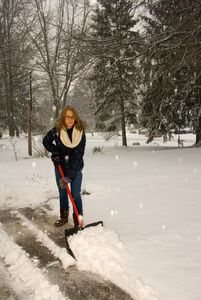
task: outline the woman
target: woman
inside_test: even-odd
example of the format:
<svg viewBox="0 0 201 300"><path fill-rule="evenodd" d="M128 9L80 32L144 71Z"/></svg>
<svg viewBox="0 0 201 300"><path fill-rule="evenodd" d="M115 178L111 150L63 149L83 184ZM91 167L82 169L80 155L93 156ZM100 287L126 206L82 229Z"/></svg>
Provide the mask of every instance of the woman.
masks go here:
<svg viewBox="0 0 201 300"><path fill-rule="evenodd" d="M83 216L83 211L81 195L82 173L84 165L83 159L86 142L85 129L86 131L86 123L82 120L80 118L75 108L71 106L65 106L62 111L59 119L55 121L55 126L47 133L43 140L43 145L48 151L52 153L51 157L55 167L55 176L59 192L60 206L60 219L57 220L54 225L56 227L64 225L68 222L69 208L68 193L67 195L66 185L70 184L72 195L79 214L79 215ZM80 226L75 213L75 212L73 212L74 227ZM66 178L62 178L58 166L60 164Z"/></svg>

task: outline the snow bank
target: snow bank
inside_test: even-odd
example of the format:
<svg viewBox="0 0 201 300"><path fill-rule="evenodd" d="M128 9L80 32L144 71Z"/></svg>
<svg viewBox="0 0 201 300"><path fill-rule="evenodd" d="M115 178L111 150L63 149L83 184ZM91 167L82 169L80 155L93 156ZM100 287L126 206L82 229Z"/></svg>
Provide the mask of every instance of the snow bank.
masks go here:
<svg viewBox="0 0 201 300"><path fill-rule="evenodd" d="M25 291L28 295L32 294L34 300L64 300L66 299L59 290L59 286L50 284L41 270L34 265L29 258L26 252L20 247L12 240L10 238L4 230L0 223L0 241L1 239L0 248L0 255L2 259L4 259L6 265L9 265L8 270L16 284L23 282L23 287L27 289Z"/></svg>
<svg viewBox="0 0 201 300"><path fill-rule="evenodd" d="M83 271L88 271L102 275L105 279L111 280L115 284L120 287L132 296L136 300L140 299L143 300L157 300L157 294L152 288L145 285L143 283L138 277L130 276L126 273L130 264L134 259L129 253L127 249L120 239L117 233L113 230L107 229L100 225L99 226L86 228L82 231L77 231L79 232L68 238L69 245L77 260L77 268Z"/></svg>

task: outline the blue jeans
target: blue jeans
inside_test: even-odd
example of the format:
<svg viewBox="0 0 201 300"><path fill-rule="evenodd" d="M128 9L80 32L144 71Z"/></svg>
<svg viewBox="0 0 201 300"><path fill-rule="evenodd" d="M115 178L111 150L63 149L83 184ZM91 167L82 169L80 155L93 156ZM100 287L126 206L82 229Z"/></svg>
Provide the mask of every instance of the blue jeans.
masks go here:
<svg viewBox="0 0 201 300"><path fill-rule="evenodd" d="M81 187L83 174L82 173L82 168L78 173L76 177L69 185L70 185L71 193L75 203L77 209L79 214L83 213L82 201L81 194ZM56 166L55 168L55 172L57 187L58 187L60 204L60 208L68 208L69 206L69 202L67 190L65 187L65 189L61 189L59 185L59 181L62 177L58 168ZM64 175L66 175L65 172Z"/></svg>

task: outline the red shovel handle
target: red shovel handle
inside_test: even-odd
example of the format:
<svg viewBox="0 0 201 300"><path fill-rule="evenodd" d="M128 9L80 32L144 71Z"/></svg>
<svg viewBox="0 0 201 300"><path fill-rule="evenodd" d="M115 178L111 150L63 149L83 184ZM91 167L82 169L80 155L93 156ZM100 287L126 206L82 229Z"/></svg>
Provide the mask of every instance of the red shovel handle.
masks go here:
<svg viewBox="0 0 201 300"><path fill-rule="evenodd" d="M80 226L83 227L82 221L80 220L78 211L73 198L70 190L67 184L66 187L66 188L72 204L77 218ZM58 165L59 170L62 177L63 178L65 177L62 169L60 165Z"/></svg>

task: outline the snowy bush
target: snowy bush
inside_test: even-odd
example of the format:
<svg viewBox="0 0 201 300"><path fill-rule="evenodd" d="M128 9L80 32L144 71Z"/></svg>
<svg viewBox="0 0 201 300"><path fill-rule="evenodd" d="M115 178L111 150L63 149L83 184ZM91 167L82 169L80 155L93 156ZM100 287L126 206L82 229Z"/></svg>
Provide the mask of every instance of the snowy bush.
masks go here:
<svg viewBox="0 0 201 300"><path fill-rule="evenodd" d="M102 151L103 149L103 145L102 147L98 146L99 147L94 146L96 147L93 147L92 152L92 154L103 153Z"/></svg>

